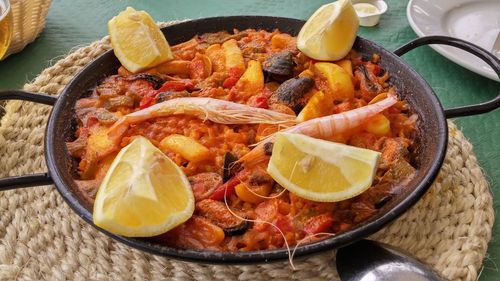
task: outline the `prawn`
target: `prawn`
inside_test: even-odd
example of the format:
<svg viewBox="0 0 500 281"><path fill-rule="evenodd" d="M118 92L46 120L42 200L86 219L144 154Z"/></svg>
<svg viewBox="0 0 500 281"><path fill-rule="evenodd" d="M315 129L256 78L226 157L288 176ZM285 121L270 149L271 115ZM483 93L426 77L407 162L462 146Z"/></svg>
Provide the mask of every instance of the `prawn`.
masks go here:
<svg viewBox="0 0 500 281"><path fill-rule="evenodd" d="M394 94L389 94L388 97L375 103L348 111L337 114L311 119L281 131L286 132L306 135L311 137L320 138L328 138L356 127L360 125L369 118L379 113L393 105L398 101ZM248 153L241 157L237 162L242 164L246 167L252 167L264 163L268 160L269 150L275 139L275 133L260 142Z"/></svg>
<svg viewBox="0 0 500 281"><path fill-rule="evenodd" d="M126 115L122 117L109 128L108 135L111 139L119 139L125 132L131 124L138 123L152 118L184 114L197 116L205 120L209 120L216 123L227 124L258 124L262 123L269 124L279 124L292 125L296 123L295 116L260 108L253 107L246 105L212 98L196 97L183 97L169 100Z"/></svg>

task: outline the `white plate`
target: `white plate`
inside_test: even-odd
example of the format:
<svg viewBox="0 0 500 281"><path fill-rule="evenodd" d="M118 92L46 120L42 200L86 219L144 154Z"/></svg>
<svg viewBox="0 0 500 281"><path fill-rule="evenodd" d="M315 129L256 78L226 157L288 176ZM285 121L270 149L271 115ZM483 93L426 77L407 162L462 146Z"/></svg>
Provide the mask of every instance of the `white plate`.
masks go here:
<svg viewBox="0 0 500 281"><path fill-rule="evenodd" d="M442 0L438 1L434 0L410 0L407 7L407 17L411 27L416 33L420 37L431 35L444 35L459 38L476 44L491 52L495 40L500 31L500 0ZM430 45L434 50L456 63L476 73L494 80L500 81L496 74L488 65L478 58L466 52L454 47L439 45Z"/></svg>

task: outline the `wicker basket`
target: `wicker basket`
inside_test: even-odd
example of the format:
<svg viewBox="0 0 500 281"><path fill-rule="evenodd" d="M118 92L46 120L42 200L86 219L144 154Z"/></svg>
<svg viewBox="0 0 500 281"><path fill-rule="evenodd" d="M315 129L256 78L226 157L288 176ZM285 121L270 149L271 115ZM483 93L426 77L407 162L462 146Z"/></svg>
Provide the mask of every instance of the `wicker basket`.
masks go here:
<svg viewBox="0 0 500 281"><path fill-rule="evenodd" d="M28 44L34 41L44 28L45 24L45 19L51 3L51 0L10 0L13 24L13 32L10 46L4 58L11 54L19 52Z"/></svg>

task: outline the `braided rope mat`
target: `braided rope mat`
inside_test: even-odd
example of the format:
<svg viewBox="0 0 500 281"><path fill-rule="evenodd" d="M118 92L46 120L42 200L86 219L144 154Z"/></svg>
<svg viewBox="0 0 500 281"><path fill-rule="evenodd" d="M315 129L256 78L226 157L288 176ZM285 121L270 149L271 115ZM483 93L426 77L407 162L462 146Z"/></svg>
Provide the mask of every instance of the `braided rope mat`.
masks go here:
<svg viewBox="0 0 500 281"><path fill-rule="evenodd" d="M0 280L192 280L337 280L333 251L295 260L296 271L292 270L287 262L240 266L204 265L177 261L144 253L114 241L85 223L65 203L53 186L14 190L0 193ZM484 176L478 164L471 145L453 123L449 121L450 135L446 159L437 179L425 196L411 209L387 227L371 237L403 249L432 266L444 276L452 280L476 280L491 237L491 230L494 220L491 194ZM0 132L0 177L46 171L43 155L43 138L50 107L26 102L11 101L6 104L6 114L1 121ZM107 37L86 47L80 48L41 73L32 83L25 85L24 90L57 95L76 73L85 65L111 47Z"/></svg>

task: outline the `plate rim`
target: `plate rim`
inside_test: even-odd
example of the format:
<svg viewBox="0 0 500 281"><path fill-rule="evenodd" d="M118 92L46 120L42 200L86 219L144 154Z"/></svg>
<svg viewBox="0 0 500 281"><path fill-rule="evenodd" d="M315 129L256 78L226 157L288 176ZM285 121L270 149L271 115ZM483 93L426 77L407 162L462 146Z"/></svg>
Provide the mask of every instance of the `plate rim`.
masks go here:
<svg viewBox="0 0 500 281"><path fill-rule="evenodd" d="M497 82L500 82L500 78L497 76L493 70L488 71L475 65L470 63L466 60L460 58L455 55L447 50L447 49L440 45L428 45L433 49L441 55L453 62L479 75ZM438 34L427 34L417 25L413 19L414 13L412 13L412 7L414 7L414 2L420 1L422 0L410 0L407 5L406 9L406 13L407 19L412 30L416 33L418 37L423 37L431 35L439 35L452 36L448 33ZM468 0L467 2L473 2L472 0Z"/></svg>

